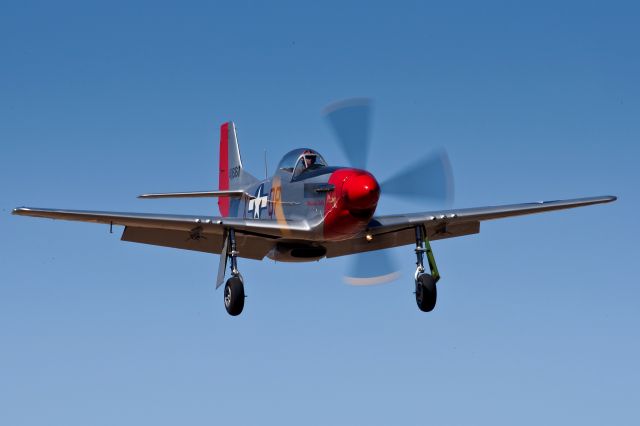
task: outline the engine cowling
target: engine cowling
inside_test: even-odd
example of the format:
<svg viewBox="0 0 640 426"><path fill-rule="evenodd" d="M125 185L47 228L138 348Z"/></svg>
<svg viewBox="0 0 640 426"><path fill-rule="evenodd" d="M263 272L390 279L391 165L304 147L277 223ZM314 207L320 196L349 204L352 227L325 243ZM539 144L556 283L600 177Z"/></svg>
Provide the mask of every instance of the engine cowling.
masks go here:
<svg viewBox="0 0 640 426"><path fill-rule="evenodd" d="M349 238L363 231L375 212L380 195L380 187L374 176L365 170L346 168L335 171L329 179L328 183L334 186L334 190L327 194L325 205L324 232L325 239L338 240Z"/></svg>

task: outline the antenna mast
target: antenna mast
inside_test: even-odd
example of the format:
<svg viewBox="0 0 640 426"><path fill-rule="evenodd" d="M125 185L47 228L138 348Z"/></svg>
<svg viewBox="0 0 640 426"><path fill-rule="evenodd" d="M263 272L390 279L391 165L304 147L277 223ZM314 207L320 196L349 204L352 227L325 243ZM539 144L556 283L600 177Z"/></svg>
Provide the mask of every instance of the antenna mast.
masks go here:
<svg viewBox="0 0 640 426"><path fill-rule="evenodd" d="M264 160L265 176L265 180L269 179L268 178L268 174L267 157L267 152L265 148L264 153Z"/></svg>

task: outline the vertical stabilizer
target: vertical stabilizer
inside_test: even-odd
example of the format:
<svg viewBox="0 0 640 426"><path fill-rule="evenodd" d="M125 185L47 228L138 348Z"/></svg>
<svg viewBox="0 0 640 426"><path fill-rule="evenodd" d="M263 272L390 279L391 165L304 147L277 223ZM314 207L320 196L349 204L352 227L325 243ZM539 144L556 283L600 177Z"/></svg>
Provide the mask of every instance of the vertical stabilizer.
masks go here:
<svg viewBox="0 0 640 426"><path fill-rule="evenodd" d="M233 122L228 122L221 125L220 144L219 171L219 190L225 190L242 189L258 181L257 179L243 169L237 137L235 125ZM232 200L228 197L221 197L217 200L221 216L236 216L240 200L234 199Z"/></svg>

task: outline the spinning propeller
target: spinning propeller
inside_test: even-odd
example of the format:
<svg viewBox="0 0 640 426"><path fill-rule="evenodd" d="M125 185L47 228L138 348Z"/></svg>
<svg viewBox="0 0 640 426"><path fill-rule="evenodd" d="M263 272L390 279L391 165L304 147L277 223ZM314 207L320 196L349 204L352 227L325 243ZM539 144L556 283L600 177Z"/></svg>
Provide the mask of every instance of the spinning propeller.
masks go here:
<svg viewBox="0 0 640 426"><path fill-rule="evenodd" d="M403 198L447 205L452 203L454 194L452 169L446 151L438 150L427 154L413 162L380 183L382 193ZM370 134L372 107L372 100L365 98L354 98L333 103L324 109L323 114L334 133L351 166L360 169L367 170L367 162L370 145ZM399 269L389 251L384 249L357 254L350 257L352 262L345 277L346 282L353 285L372 285L393 281L399 277Z"/></svg>

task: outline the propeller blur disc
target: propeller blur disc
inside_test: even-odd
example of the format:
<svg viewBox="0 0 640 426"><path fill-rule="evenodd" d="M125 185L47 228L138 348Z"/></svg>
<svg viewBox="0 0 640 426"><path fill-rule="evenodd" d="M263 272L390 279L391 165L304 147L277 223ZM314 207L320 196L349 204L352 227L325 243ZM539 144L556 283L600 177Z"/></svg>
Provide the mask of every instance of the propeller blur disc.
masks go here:
<svg viewBox="0 0 640 426"><path fill-rule="evenodd" d="M454 185L452 169L446 151L440 150L425 156L394 174L381 184L382 194L408 198L420 202L440 203L447 206L453 203ZM336 102L326 107L323 113L350 165L360 169L366 169L371 139L370 134L371 127L372 101L367 98L354 98ZM395 281L400 275L391 253L387 250L376 250L352 255L348 274L344 278L345 282L354 285L373 285Z"/></svg>

